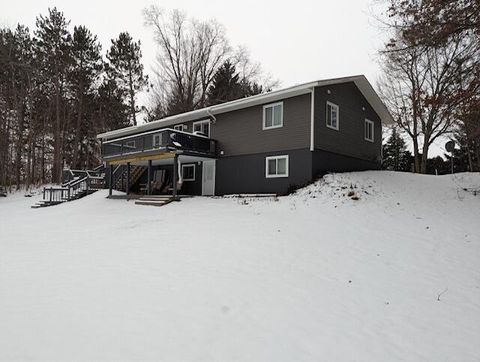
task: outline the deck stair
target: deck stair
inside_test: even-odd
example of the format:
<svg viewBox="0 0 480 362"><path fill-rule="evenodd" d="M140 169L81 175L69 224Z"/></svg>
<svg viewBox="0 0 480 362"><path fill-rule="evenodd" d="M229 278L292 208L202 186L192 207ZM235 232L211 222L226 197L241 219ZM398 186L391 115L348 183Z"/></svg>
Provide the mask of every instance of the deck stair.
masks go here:
<svg viewBox="0 0 480 362"><path fill-rule="evenodd" d="M104 187L104 174L100 174L94 171L84 171L84 174L77 175L73 178L59 186L45 187L43 190L43 199L30 207L34 208L39 208L57 205L63 203L79 199L91 194Z"/></svg>
<svg viewBox="0 0 480 362"><path fill-rule="evenodd" d="M114 172L114 189L125 192L126 190L127 167L123 166L119 166ZM147 169L147 167L143 166L131 166L130 173L130 188L137 182Z"/></svg>
<svg viewBox="0 0 480 362"><path fill-rule="evenodd" d="M163 206L175 200L174 196L168 195L147 195L149 196L144 196L134 202L137 205L160 206Z"/></svg>

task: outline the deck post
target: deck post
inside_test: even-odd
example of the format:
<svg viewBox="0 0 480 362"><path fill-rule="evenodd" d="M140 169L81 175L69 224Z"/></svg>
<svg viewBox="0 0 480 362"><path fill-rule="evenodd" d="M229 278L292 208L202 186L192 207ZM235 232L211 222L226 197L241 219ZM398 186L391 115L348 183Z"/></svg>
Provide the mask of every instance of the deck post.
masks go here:
<svg viewBox="0 0 480 362"><path fill-rule="evenodd" d="M174 157L173 172L173 198L176 198L177 196L177 186L178 168L178 154L175 153Z"/></svg>
<svg viewBox="0 0 480 362"><path fill-rule="evenodd" d="M127 162L127 166L126 181L126 191L127 197L130 193L130 164L131 166L130 162Z"/></svg>
<svg viewBox="0 0 480 362"><path fill-rule="evenodd" d="M152 173L152 160L148 160L148 169L147 186L147 195L151 195L152 191L151 187Z"/></svg>
<svg viewBox="0 0 480 362"><path fill-rule="evenodd" d="M110 164L109 182L109 197L113 196L112 195L113 179L113 174L114 170L113 168L113 164Z"/></svg>

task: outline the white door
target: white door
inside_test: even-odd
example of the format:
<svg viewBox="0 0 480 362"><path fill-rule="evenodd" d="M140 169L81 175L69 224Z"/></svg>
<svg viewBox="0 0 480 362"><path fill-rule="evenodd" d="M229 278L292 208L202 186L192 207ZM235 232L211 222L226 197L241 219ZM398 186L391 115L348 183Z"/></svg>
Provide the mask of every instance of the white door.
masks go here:
<svg viewBox="0 0 480 362"><path fill-rule="evenodd" d="M202 195L207 196L213 196L215 193L215 160L210 160L206 161L203 161L202 180Z"/></svg>

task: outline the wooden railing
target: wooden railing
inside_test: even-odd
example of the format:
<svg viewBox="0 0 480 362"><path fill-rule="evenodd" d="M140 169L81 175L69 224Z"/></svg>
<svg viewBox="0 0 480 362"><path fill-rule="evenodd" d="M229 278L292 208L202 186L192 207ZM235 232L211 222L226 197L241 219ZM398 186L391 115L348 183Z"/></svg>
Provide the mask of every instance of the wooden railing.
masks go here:
<svg viewBox="0 0 480 362"><path fill-rule="evenodd" d="M79 196L88 194L91 190L97 190L104 187L104 177L98 176L91 176L87 170L86 175L71 180L57 187L51 186L43 189L43 201L51 203L59 203L72 200L79 197Z"/></svg>

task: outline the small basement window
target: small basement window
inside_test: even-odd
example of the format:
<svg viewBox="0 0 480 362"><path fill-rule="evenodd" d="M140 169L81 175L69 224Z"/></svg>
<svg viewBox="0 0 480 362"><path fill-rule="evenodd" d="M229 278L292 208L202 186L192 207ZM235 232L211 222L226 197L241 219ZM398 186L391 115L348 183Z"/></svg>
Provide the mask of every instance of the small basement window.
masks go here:
<svg viewBox="0 0 480 362"><path fill-rule="evenodd" d="M183 181L195 181L195 165L193 164L189 164L187 165L182 165L182 177Z"/></svg>
<svg viewBox="0 0 480 362"><path fill-rule="evenodd" d="M367 119L365 119L365 125L364 134L365 140L372 142L374 142L374 123L371 121Z"/></svg>
<svg viewBox="0 0 480 362"><path fill-rule="evenodd" d="M339 109L338 105L335 104L327 101L326 112L326 126L330 128L335 130L339 130Z"/></svg>
<svg viewBox="0 0 480 362"><path fill-rule="evenodd" d="M153 147L160 147L161 145L161 134L154 134L153 137Z"/></svg>
<svg viewBox="0 0 480 362"><path fill-rule="evenodd" d="M269 129L283 127L283 102L279 102L273 104L265 105L263 108L263 130Z"/></svg>
<svg viewBox="0 0 480 362"><path fill-rule="evenodd" d="M277 156L266 157L266 178L288 177L289 163L289 159L288 155L283 155Z"/></svg>

